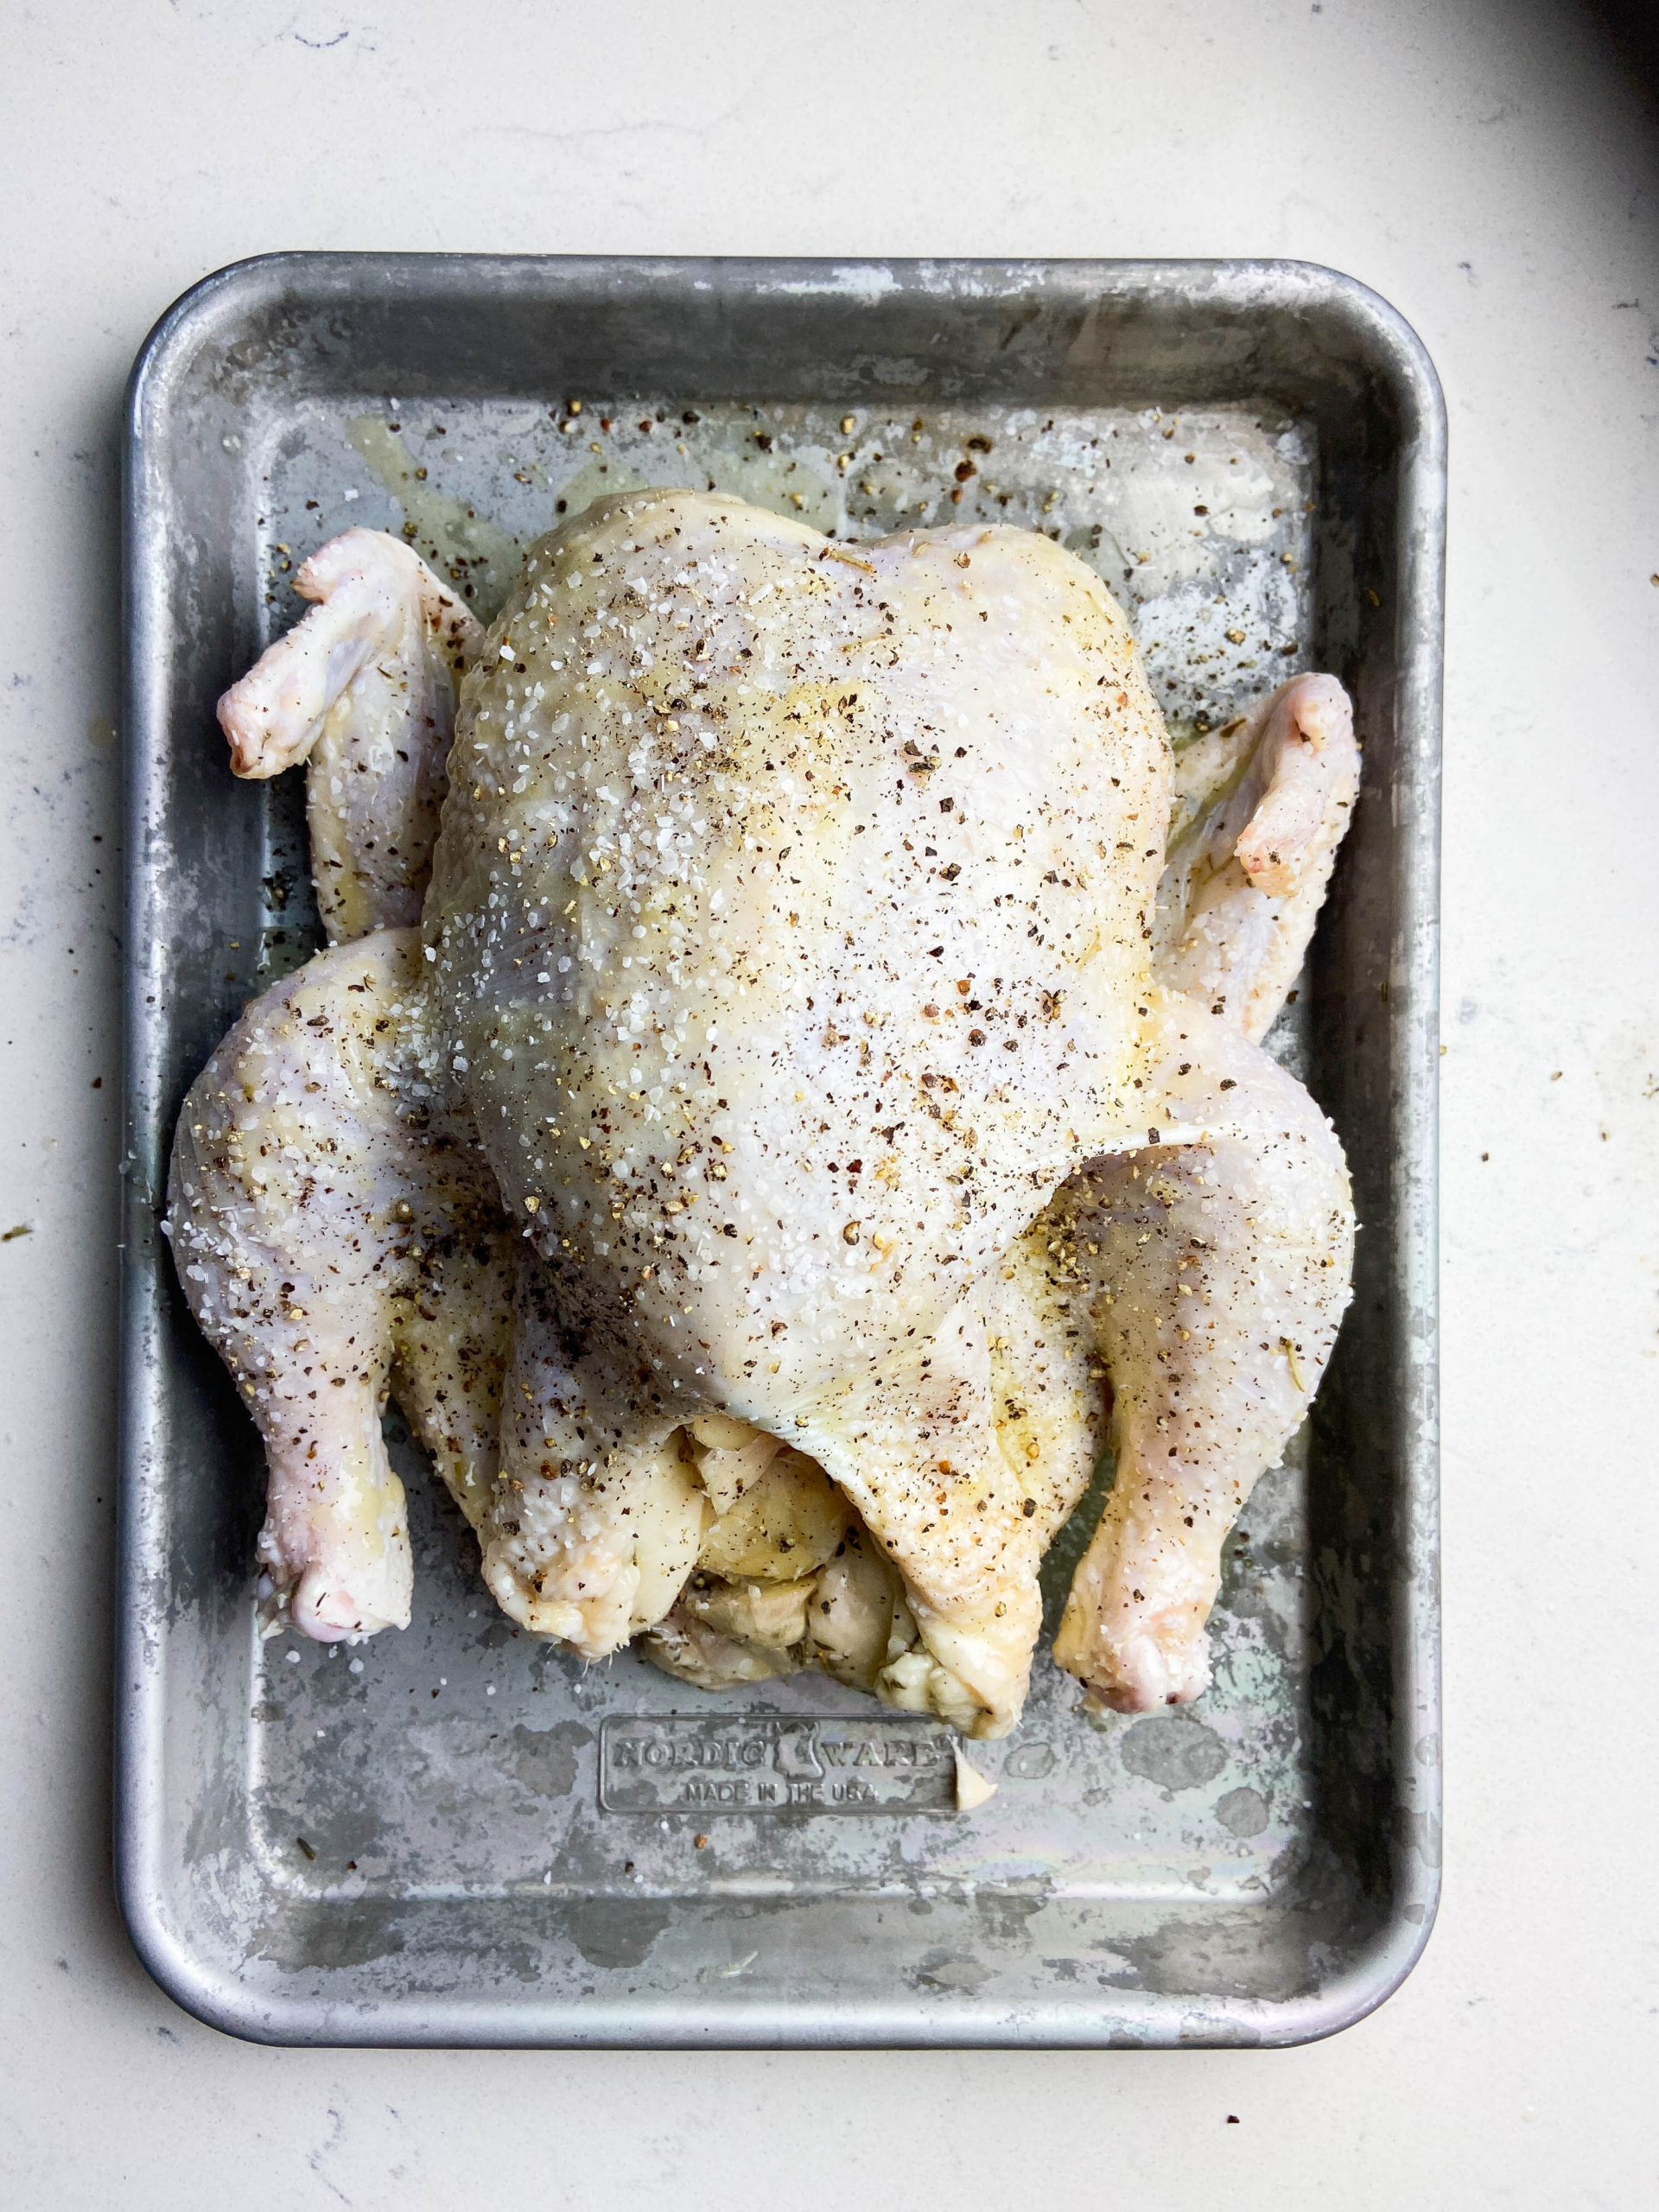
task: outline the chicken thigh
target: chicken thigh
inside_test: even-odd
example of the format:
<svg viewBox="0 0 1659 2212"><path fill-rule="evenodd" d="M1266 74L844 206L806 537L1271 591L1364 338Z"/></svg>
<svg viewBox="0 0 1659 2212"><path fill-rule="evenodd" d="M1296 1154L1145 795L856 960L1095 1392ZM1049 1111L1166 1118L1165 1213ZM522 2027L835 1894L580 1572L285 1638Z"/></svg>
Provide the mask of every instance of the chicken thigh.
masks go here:
<svg viewBox="0 0 1659 2212"><path fill-rule="evenodd" d="M174 1145L167 1229L192 1313L234 1376L265 1445L270 1493L258 1552L268 1580L266 1620L329 1641L408 1624L412 1570L401 1484L388 1461L379 1416L392 1381L462 1509L480 1518L493 1485L499 1413L500 1325L512 1299L495 1189L469 1124L446 1111L427 1022L418 936L408 930L383 931L321 956L253 1005L219 1046L186 1098Z"/></svg>
<svg viewBox="0 0 1659 2212"><path fill-rule="evenodd" d="M1323 1375L1349 1295L1354 1224L1347 1172L1336 1136L1298 1081L1248 1039L1182 995L1154 988L1152 1086L1175 1123L1144 1150L1091 1164L1068 1181L1048 1217L1077 1319L1084 1319L1114 1388L1110 1428L1116 1476L1096 1532L1077 1573L1054 1648L1055 1659L1110 1705L1131 1711L1196 1697L1210 1681L1205 1627L1220 1582L1221 1547L1260 1474L1277 1463Z"/></svg>

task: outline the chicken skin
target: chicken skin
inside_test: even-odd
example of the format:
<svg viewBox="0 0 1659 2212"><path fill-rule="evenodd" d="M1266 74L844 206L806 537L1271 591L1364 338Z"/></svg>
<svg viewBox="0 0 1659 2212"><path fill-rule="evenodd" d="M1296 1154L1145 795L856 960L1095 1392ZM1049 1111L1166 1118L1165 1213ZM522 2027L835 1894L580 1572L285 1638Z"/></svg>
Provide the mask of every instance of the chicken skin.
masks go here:
<svg viewBox="0 0 1659 2212"><path fill-rule="evenodd" d="M663 1664L712 1686L812 1664L978 1736L1002 1734L1019 1717L1039 1621L1036 1567L1084 1490L1110 1420L1119 1479L1074 1588L1055 1655L1103 1698L1129 1708L1198 1694L1222 1536L1306 1409L1345 1303L1353 1224L1339 1146L1304 1090L1255 1045L1299 965L1355 786L1351 722L1331 678L1287 686L1177 788L1185 842L1164 884L1173 760L1126 620L1092 573L1043 537L998 527L919 531L854 549L732 499L647 492L603 499L539 544L465 682L420 938L393 931L352 949L379 1029L339 1025L346 982L321 958L285 988L330 1008L328 1120L296 1103L289 1001L252 1007L188 1102L175 1158L172 1228L192 1306L239 1375L272 1460L266 1556L302 1629L359 1634L408 1616L377 1409L412 1315L442 1316L451 1295L415 1274L432 1250L480 1255L456 1304L503 1394L494 1433L489 1386L459 1393L470 1444L450 1452L498 1601L524 1625L595 1659L641 1635ZM261 666L236 691L271 702L255 758L298 757L346 696ZM334 1245L338 1405L317 1411L283 1298L302 1311ZM397 770L404 791L435 788L448 731L435 714ZM366 805L331 846L354 881L385 833Z"/></svg>

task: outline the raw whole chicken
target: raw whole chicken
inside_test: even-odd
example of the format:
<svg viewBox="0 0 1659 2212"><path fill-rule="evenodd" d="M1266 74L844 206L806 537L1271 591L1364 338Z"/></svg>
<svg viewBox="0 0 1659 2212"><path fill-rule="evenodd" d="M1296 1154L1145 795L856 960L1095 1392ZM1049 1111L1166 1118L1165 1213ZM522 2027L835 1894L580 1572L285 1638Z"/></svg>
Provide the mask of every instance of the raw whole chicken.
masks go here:
<svg viewBox="0 0 1659 2212"><path fill-rule="evenodd" d="M539 543L486 640L449 632L404 548L358 531L312 562L325 602L226 699L227 729L252 695L265 719L244 765L264 773L340 731L332 774L350 791L357 758L410 756L372 830L410 856L443 762L442 714L415 744L383 691L353 699L395 636L429 697L454 652L469 658L421 929L387 929L320 959L246 1014L187 1101L175 1154L170 1226L191 1306L233 1364L265 1438L273 1486L264 1548L274 1614L314 1634L360 1634L408 1617L408 1545L377 1421L389 1376L416 1412L480 1535L489 1587L515 1619L595 1659L642 1633L663 1664L714 1685L812 1663L981 1737L1005 1732L1020 1712L1039 1620L1037 1565L1082 1494L1109 1427L1119 1475L1069 1604L1055 1655L1103 1700L1130 1708L1198 1695L1224 1533L1306 1410L1347 1298L1353 1219L1340 1147L1306 1092L1256 1045L1300 963L1357 781L1348 702L1332 678L1300 678L1177 771L1179 831L1166 874L1172 754L1124 616L1090 571L1042 537L997 527L918 531L855 549L728 499L650 492L605 499ZM310 690L334 574L376 642ZM410 1349L409 1318L453 1307L471 1357ZM350 823L332 848L359 874Z"/></svg>

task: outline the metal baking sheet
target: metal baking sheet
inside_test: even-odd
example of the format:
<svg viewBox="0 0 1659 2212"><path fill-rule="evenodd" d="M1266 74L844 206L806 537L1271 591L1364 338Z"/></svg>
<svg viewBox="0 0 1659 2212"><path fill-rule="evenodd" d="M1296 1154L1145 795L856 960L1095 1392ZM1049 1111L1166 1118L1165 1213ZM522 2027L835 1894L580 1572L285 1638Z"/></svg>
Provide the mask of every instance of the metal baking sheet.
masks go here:
<svg viewBox="0 0 1659 2212"><path fill-rule="evenodd" d="M1209 2045L1299 2042L1355 2019L1397 1986L1425 1941L1437 1894L1439 1791L1434 1254L1438 779L1445 425L1433 370L1400 317L1351 279L1298 264L703 262L325 255L272 256L208 278L163 318L134 368L127 442L128 1134L119 1671L118 1879L130 1928L149 1970L185 2006L234 2033L287 2043ZM1050 531L1096 567L1128 607L1179 741L1301 667L1333 668L1354 692L1367 763L1360 806L1298 995L1273 1039L1337 1119L1354 1170L1361 1230L1356 1300L1309 1427L1260 1487L1227 1550L1212 1691L1189 1710L1098 1718L1043 1653L1023 1726L972 1757L999 1791L975 1815L956 1814L946 1736L813 1675L707 1698L627 1654L594 1668L518 1634L480 1589L473 1541L391 1412L416 1548L414 1624L355 1650L256 1638L250 1568L264 1478L253 1431L183 1306L157 1227L172 1125L182 1092L243 1003L315 944L299 784L236 785L211 712L216 693L299 613L290 579L305 551L351 521L404 532L491 613L529 538L603 489L716 484L854 539L917 520L1007 519ZM1079 1516L1046 1569L1051 1626L1084 1529Z"/></svg>

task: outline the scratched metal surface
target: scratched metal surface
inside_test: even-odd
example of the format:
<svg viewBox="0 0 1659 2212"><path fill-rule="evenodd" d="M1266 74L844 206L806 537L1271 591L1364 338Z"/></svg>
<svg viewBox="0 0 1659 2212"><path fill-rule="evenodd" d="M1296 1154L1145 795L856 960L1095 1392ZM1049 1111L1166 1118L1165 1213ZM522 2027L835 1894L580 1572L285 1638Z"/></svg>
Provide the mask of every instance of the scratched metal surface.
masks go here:
<svg viewBox="0 0 1659 2212"><path fill-rule="evenodd" d="M1433 1276L1434 939L1443 423L1432 372L1398 318L1347 280L1294 265L661 264L321 257L273 257L209 279L162 324L135 370L128 458L130 1038L118 1856L124 1906L142 1955L180 2001L232 2031L276 2041L1282 2043L1330 2031L1381 1999L1409 1967L1433 1916L1438 1853ZM288 580L310 547L352 521L404 531L493 613L528 540L605 488L713 483L855 540L919 521L1001 518L1049 531L1096 567L1128 607L1179 742L1300 666L1333 666L1355 690L1368 766L1358 819L1300 991L1272 1040L1336 1116L1354 1166L1363 1230L1357 1301L1311 1427L1262 1484L1228 1548L1212 1691L1185 1713L1092 1718L1043 1651L1021 1728L972 1756L999 1792L976 1815L957 1815L947 1738L815 1675L709 1698L627 1655L593 1669L514 1630L479 1586L474 1544L391 1412L417 1555L414 1624L353 1652L253 1636L249 1564L262 1487L257 1443L179 1300L155 1225L177 1100L241 1002L314 946L299 783L236 786L210 715L215 692L299 612ZM1095 1498L1057 1546L1046 1574L1051 1627Z"/></svg>

